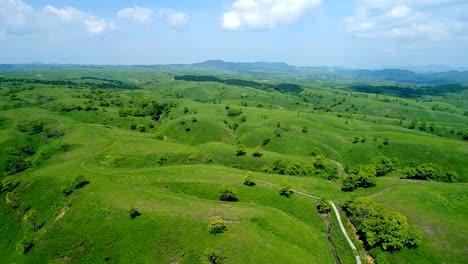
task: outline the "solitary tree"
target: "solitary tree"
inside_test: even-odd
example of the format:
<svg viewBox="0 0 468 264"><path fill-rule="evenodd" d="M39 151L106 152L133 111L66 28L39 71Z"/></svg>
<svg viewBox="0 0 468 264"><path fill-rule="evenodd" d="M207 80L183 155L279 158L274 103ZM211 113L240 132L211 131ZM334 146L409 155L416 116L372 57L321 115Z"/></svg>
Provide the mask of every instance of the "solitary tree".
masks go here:
<svg viewBox="0 0 468 264"><path fill-rule="evenodd" d="M237 195L235 189L227 186L222 186L219 190L219 199L222 201L238 201Z"/></svg>
<svg viewBox="0 0 468 264"><path fill-rule="evenodd" d="M292 186L289 182L285 181L284 181L279 184L279 194L282 196L288 197L293 194L292 187Z"/></svg>
<svg viewBox="0 0 468 264"><path fill-rule="evenodd" d="M227 230L225 223L221 217L217 216L214 216L210 218L208 226L208 230L210 234L216 234L221 233Z"/></svg>
<svg viewBox="0 0 468 264"><path fill-rule="evenodd" d="M244 185L251 186L257 185L256 184L256 180L252 173L249 171L244 175L243 179Z"/></svg>

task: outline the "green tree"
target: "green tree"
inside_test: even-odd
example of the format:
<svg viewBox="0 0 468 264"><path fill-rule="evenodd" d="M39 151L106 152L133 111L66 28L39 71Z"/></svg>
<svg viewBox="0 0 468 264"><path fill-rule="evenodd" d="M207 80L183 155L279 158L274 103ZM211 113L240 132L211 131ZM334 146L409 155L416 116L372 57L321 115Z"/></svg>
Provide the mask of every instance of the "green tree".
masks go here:
<svg viewBox="0 0 468 264"><path fill-rule="evenodd" d="M3 192L9 192L11 191L18 185L18 181L17 181L15 176L7 176L1 181L0 186L0 193Z"/></svg>
<svg viewBox="0 0 468 264"><path fill-rule="evenodd" d="M236 150L236 156L242 156L246 155L246 151L244 146L242 145L238 145L237 149Z"/></svg>
<svg viewBox="0 0 468 264"><path fill-rule="evenodd" d="M135 206L131 206L128 210L127 208L127 212L131 220L132 219L133 219L141 215L141 213L139 212Z"/></svg>
<svg viewBox="0 0 468 264"><path fill-rule="evenodd" d="M225 223L221 217L217 216L214 216L210 218L208 225L208 230L210 234L218 234L223 232L227 230Z"/></svg>
<svg viewBox="0 0 468 264"><path fill-rule="evenodd" d="M253 153L252 154L253 157L259 157L263 156L262 150L261 146L256 146Z"/></svg>
<svg viewBox="0 0 468 264"><path fill-rule="evenodd" d="M17 245L16 249L23 254L29 253L27 252L34 246L33 241L33 239L29 236L25 236L25 237L21 239Z"/></svg>
<svg viewBox="0 0 468 264"><path fill-rule="evenodd" d="M294 193L292 189L292 185L287 181L282 181L279 185L279 194L282 196L289 197Z"/></svg>
<svg viewBox="0 0 468 264"><path fill-rule="evenodd" d="M37 222L38 214L37 210L33 209L29 210L23 215L22 222L27 225L30 226L35 232L37 229Z"/></svg>
<svg viewBox="0 0 468 264"><path fill-rule="evenodd" d="M244 175L243 180L244 185L251 186L255 186L256 184L256 180L252 173L249 171Z"/></svg>
<svg viewBox="0 0 468 264"><path fill-rule="evenodd" d="M237 190L231 187L227 186L222 186L219 190L219 199L222 201L229 201L231 202L238 201L237 194Z"/></svg>
<svg viewBox="0 0 468 264"><path fill-rule="evenodd" d="M326 214L330 212L332 208L330 203L329 200L329 199L322 197L317 203L317 210L322 214Z"/></svg>

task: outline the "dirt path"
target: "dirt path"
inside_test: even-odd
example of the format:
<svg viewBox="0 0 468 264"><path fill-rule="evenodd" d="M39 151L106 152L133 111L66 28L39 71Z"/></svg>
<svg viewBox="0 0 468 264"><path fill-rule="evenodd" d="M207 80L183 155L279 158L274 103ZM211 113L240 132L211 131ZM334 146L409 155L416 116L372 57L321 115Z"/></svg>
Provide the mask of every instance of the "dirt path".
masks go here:
<svg viewBox="0 0 468 264"><path fill-rule="evenodd" d="M351 248L355 256L356 262L357 264L361 264L361 259L359 254L355 246L349 237L344 226L337 208L333 202L331 200L330 202L334 211L342 232Z"/></svg>
<svg viewBox="0 0 468 264"><path fill-rule="evenodd" d="M331 204L333 208L334 212L339 224L343 234L348 242L355 256L357 264L362 264L361 259L359 254L357 251L355 246L349 237L344 226L340 216L337 208L333 202L334 201L330 201ZM293 190L294 192L295 193L309 198L316 199L316 200L320 199L319 197L311 195L295 190ZM278 185L268 182L260 180L257 180L257 181L271 186L278 187ZM342 164L341 167L342 169Z"/></svg>
<svg viewBox="0 0 468 264"><path fill-rule="evenodd" d="M374 193L372 193L366 196L367 197L371 198L374 197L378 196L382 194L388 190L401 184L392 184L388 186L381 190Z"/></svg>

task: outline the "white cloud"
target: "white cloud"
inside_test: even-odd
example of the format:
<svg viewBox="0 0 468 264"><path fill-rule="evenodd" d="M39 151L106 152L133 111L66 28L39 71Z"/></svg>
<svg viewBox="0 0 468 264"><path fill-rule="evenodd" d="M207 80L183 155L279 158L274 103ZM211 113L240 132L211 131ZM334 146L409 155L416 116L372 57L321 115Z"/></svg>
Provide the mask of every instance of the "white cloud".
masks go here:
<svg viewBox="0 0 468 264"><path fill-rule="evenodd" d="M150 9L147 8L136 6L128 8L125 8L121 10L117 13L117 16L121 18L125 18L133 20L138 23L143 24L147 24L151 22L154 14L154 12Z"/></svg>
<svg viewBox="0 0 468 264"><path fill-rule="evenodd" d="M422 37L436 40L452 38L468 30L468 22L461 18L453 15L457 9L467 8L466 4L459 0L363 0L357 10L355 15L344 19L347 27L348 31L358 36L371 37L406 38Z"/></svg>
<svg viewBox="0 0 468 264"><path fill-rule="evenodd" d="M189 17L187 14L169 9L161 8L159 11L159 13L163 19L165 23L174 28L183 28L187 26L189 21Z"/></svg>
<svg viewBox="0 0 468 264"><path fill-rule="evenodd" d="M48 4L43 10L47 15L55 16L60 21L65 24L76 24L84 26L90 33L95 34L99 34L104 32L114 27L113 23L108 22L91 14L83 12L73 7L57 8Z"/></svg>
<svg viewBox="0 0 468 264"><path fill-rule="evenodd" d="M229 30L236 30L242 28L274 28L280 25L289 24L298 20L307 10L318 6L321 4L321 0L238 0L232 4L232 10L223 14L221 18L223 28Z"/></svg>
<svg viewBox="0 0 468 264"><path fill-rule="evenodd" d="M36 10L21 0L0 0L0 31L4 31L4 34L12 33L38 31L51 31L67 25L77 25L84 28L90 33L95 34L99 34L113 28L115 26L106 20L72 7L59 8L49 5L40 10Z"/></svg>

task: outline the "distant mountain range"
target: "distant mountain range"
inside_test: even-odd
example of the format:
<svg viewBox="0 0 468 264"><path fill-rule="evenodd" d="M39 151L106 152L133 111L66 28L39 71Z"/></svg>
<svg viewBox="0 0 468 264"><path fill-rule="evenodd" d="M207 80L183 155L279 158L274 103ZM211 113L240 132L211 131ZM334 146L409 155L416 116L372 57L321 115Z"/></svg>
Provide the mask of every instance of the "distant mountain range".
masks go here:
<svg viewBox="0 0 468 264"><path fill-rule="evenodd" d="M373 70L353 69L341 67L300 67L278 62L227 62L219 60L209 60L201 63L187 64L151 65L138 65L130 66L108 65L85 65L63 64L0 64L0 71L21 71L26 70L33 71L53 69L74 68L122 68L131 67L175 70L203 72L236 73L256 74L273 75L279 77L330 80L334 79L351 80L385 81L427 85L439 85L457 83L468 83L468 70L461 68L456 68L440 65L435 65L408 67L405 69L379 69Z"/></svg>

